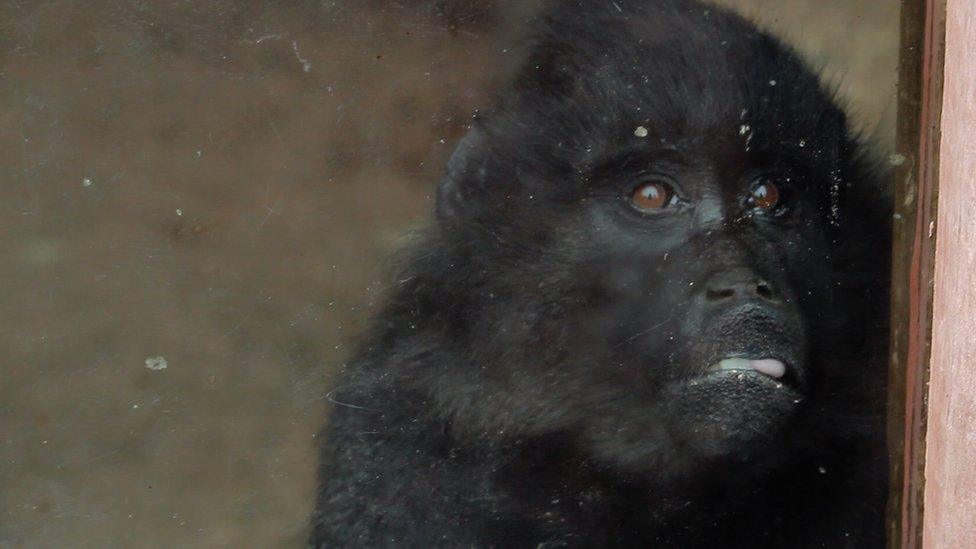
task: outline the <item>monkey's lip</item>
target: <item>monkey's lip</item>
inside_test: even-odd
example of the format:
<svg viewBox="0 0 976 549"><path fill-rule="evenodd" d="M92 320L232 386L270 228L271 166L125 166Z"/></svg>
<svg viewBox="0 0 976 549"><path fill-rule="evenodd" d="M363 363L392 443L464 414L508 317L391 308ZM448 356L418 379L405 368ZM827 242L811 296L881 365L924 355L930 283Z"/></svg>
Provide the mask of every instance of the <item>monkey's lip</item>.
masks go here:
<svg viewBox="0 0 976 549"><path fill-rule="evenodd" d="M742 358L737 357L735 358L726 358L708 368L709 373L729 370L744 371L753 371L777 379L783 378L787 370L786 365L783 361L771 358L754 359Z"/></svg>

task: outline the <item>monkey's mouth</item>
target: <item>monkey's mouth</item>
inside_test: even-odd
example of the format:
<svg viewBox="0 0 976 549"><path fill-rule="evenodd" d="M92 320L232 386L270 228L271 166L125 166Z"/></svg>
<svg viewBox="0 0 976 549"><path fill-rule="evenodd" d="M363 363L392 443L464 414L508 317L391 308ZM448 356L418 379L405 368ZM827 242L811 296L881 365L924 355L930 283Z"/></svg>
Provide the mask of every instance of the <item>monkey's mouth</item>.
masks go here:
<svg viewBox="0 0 976 549"><path fill-rule="evenodd" d="M770 358L757 359L739 358L726 358L714 364L707 369L708 373L724 371L751 371L768 376L775 379L781 379L786 375L787 371L786 364L781 360Z"/></svg>

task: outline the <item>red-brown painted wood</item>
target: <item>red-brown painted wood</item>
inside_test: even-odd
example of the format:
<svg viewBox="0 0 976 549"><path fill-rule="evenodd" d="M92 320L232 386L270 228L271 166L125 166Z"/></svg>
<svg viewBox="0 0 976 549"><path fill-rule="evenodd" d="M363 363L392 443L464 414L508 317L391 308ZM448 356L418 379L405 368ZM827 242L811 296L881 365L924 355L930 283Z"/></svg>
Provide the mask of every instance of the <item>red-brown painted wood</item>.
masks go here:
<svg viewBox="0 0 976 549"><path fill-rule="evenodd" d="M896 169L893 235L891 351L889 385L889 410L890 494L888 512L888 546L893 549L913 549L922 546L924 476L927 412L926 401L930 349L935 250L934 224L938 199L938 178L944 47L945 0L904 0L902 4L897 151L906 161Z"/></svg>

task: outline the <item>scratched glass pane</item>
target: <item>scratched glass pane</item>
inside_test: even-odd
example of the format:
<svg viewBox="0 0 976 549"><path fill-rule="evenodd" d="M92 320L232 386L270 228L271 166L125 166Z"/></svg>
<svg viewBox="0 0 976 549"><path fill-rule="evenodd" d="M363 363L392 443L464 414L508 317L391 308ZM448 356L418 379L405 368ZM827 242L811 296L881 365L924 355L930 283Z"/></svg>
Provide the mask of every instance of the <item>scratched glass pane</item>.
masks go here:
<svg viewBox="0 0 976 549"><path fill-rule="evenodd" d="M880 543L887 472L883 439L889 207L887 170L906 161L894 154L899 14L897 0L729 0L707 5L688 0L538 1L427 0L96 2L7 2L0 10L0 431L0 545L7 547L481 546L874 547Z"/></svg>

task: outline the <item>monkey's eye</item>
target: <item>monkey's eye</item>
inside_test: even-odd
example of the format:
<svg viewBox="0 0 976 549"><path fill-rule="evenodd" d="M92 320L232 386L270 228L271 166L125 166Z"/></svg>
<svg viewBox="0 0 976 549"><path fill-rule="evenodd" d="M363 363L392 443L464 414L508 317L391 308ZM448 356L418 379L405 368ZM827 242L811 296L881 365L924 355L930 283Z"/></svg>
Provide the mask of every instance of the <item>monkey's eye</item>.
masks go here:
<svg viewBox="0 0 976 549"><path fill-rule="evenodd" d="M765 213L772 214L776 214L782 210L781 205L781 193L779 188L771 181L765 178L759 178L754 183L750 192L748 199L749 204Z"/></svg>
<svg viewBox="0 0 976 549"><path fill-rule="evenodd" d="M677 203L677 197L673 189L669 184L659 181L647 181L638 185L633 191L630 197L631 204L640 211L648 212L659 211L674 205Z"/></svg>

